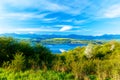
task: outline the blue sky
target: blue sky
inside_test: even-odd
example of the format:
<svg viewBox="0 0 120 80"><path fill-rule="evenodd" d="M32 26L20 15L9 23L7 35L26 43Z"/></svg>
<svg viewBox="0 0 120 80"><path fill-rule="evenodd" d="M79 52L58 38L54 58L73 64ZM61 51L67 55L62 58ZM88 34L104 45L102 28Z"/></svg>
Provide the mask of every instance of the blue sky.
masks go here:
<svg viewBox="0 0 120 80"><path fill-rule="evenodd" d="M1 0L0 3L0 33L29 33L34 34L32 33L43 34L70 34L89 35L94 35L113 34L120 34L120 0Z"/></svg>

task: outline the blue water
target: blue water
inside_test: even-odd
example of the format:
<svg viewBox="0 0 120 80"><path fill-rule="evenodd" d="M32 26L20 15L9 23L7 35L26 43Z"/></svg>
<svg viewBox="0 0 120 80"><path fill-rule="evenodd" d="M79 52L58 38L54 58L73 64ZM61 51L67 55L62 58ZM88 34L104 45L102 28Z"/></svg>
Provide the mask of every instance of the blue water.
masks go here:
<svg viewBox="0 0 120 80"><path fill-rule="evenodd" d="M54 53L61 53L60 49L66 50L67 51L75 48L79 46L82 47L82 46L86 46L86 44L46 44L44 45L52 51L52 53L56 54Z"/></svg>

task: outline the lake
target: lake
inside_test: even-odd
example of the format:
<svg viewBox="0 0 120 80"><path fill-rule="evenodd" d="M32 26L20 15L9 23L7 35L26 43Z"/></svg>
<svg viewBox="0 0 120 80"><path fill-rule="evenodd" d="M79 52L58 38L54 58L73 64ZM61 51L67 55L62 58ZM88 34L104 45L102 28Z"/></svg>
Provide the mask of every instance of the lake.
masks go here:
<svg viewBox="0 0 120 80"><path fill-rule="evenodd" d="M54 53L55 55L55 53L59 53L73 49L79 46L82 47L82 46L86 46L88 44L47 44L43 45L45 46L51 50L53 54Z"/></svg>

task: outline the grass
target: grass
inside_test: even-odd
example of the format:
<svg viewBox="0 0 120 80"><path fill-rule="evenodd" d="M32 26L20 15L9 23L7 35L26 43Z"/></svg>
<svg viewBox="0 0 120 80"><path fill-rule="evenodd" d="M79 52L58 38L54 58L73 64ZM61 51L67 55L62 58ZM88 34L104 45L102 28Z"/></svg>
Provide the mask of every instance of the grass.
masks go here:
<svg viewBox="0 0 120 80"><path fill-rule="evenodd" d="M32 70L27 70L23 72L24 71L16 72L15 72L8 70L0 68L0 80L74 80L74 79L73 75L69 73L70 74L59 72L51 71L47 70L49 71L37 70L38 71Z"/></svg>

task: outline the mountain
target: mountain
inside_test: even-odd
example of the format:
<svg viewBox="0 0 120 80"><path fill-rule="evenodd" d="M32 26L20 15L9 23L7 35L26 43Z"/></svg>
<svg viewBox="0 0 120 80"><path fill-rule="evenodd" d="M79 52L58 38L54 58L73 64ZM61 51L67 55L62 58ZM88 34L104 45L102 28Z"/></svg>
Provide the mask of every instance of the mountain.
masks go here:
<svg viewBox="0 0 120 80"><path fill-rule="evenodd" d="M74 34L68 35L57 35L53 34L51 35L47 35L33 34L22 34L10 33L6 33L4 34L0 34L0 36L7 36L8 38L8 36L16 38L23 38L36 39L41 39L39 40L44 39L58 38L70 38L74 39L87 40L109 40L116 39L120 39L120 35L111 35L113 34L109 35L107 34L99 36L85 35L78 35Z"/></svg>

